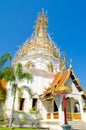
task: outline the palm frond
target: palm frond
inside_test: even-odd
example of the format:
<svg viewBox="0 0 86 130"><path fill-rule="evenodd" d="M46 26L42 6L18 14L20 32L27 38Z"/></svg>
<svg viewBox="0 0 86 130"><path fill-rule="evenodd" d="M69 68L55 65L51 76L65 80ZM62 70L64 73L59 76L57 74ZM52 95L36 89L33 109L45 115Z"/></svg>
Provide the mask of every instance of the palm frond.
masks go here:
<svg viewBox="0 0 86 130"><path fill-rule="evenodd" d="M26 79L32 82L33 78L32 74L24 72L25 73L21 73L21 75L19 77L20 80L25 79Z"/></svg>
<svg viewBox="0 0 86 130"><path fill-rule="evenodd" d="M21 74L23 69L21 64L19 62L15 71L16 76L19 77Z"/></svg>
<svg viewBox="0 0 86 130"><path fill-rule="evenodd" d="M13 81L15 79L14 75L14 71L12 66L8 67L7 67L0 72L0 79L4 79L3 78L7 81L10 81L8 80Z"/></svg>
<svg viewBox="0 0 86 130"><path fill-rule="evenodd" d="M26 90L28 93L31 99L32 99L34 95L33 92L30 87L26 86L22 86L22 90Z"/></svg>
<svg viewBox="0 0 86 130"><path fill-rule="evenodd" d="M12 60L12 57L10 53L7 53L3 55L0 57L0 71L2 69L4 65L8 60Z"/></svg>
<svg viewBox="0 0 86 130"><path fill-rule="evenodd" d="M20 80L25 79L25 78L31 81L32 81L33 77L32 78L32 74L25 72L23 72L23 68L21 63L18 63L15 74L16 74L17 78Z"/></svg>

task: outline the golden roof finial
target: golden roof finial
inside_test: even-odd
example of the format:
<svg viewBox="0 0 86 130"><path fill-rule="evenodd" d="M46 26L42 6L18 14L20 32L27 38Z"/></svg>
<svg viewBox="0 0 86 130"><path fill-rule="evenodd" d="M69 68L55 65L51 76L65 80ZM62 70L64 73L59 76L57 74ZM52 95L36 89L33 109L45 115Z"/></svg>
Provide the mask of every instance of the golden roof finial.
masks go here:
<svg viewBox="0 0 86 130"><path fill-rule="evenodd" d="M39 15L37 22L36 23L35 32L38 36L38 32L39 34L41 30L42 31L45 33L46 31L48 21L46 16L44 14L44 10L42 10L42 11Z"/></svg>

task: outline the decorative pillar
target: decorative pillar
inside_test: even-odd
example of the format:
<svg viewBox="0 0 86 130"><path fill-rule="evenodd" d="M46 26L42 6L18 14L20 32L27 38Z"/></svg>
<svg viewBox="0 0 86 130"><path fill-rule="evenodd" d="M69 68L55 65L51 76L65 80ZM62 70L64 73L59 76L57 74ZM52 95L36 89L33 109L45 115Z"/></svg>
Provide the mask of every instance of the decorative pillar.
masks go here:
<svg viewBox="0 0 86 130"><path fill-rule="evenodd" d="M63 95L63 105L64 109L63 107L64 111L64 124L67 124L67 120L66 109L66 103L65 92Z"/></svg>

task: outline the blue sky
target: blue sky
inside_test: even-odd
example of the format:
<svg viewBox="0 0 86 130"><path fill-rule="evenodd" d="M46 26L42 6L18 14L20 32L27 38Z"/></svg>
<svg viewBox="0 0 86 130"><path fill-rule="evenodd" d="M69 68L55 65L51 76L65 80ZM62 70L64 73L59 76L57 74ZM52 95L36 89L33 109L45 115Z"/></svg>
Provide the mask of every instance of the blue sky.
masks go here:
<svg viewBox="0 0 86 130"><path fill-rule="evenodd" d="M77 77L80 81L82 86L86 89L86 77L85 79L86 71L86 0L0 0L0 56L8 52L12 54L14 56L20 45L21 45L30 37L34 30L34 26L39 12L41 12L42 8L46 11L47 11L48 20L48 31L51 37L51 38L60 49L61 52L65 52L66 54L67 62L69 66L70 60L71 59L72 59L73 69Z"/></svg>

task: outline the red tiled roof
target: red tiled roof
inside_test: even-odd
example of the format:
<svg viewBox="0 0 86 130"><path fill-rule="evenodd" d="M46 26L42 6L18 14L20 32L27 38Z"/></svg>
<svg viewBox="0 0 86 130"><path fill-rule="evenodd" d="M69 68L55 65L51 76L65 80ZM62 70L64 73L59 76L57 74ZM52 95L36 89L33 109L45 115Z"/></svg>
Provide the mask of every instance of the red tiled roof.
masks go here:
<svg viewBox="0 0 86 130"><path fill-rule="evenodd" d="M58 83L58 87L59 86L65 85L64 84L68 78L70 73L69 70L65 70L67 71L64 71Z"/></svg>
<svg viewBox="0 0 86 130"><path fill-rule="evenodd" d="M61 87L67 80L69 76L70 72L71 71L67 70L63 72L58 72L55 76L52 82L48 88L43 92L46 93L51 93L49 92L53 91L55 92L57 89L57 87Z"/></svg>
<svg viewBox="0 0 86 130"><path fill-rule="evenodd" d="M62 74L62 72L58 72L55 76L51 84L49 85L53 86L51 85L56 85L60 79Z"/></svg>

